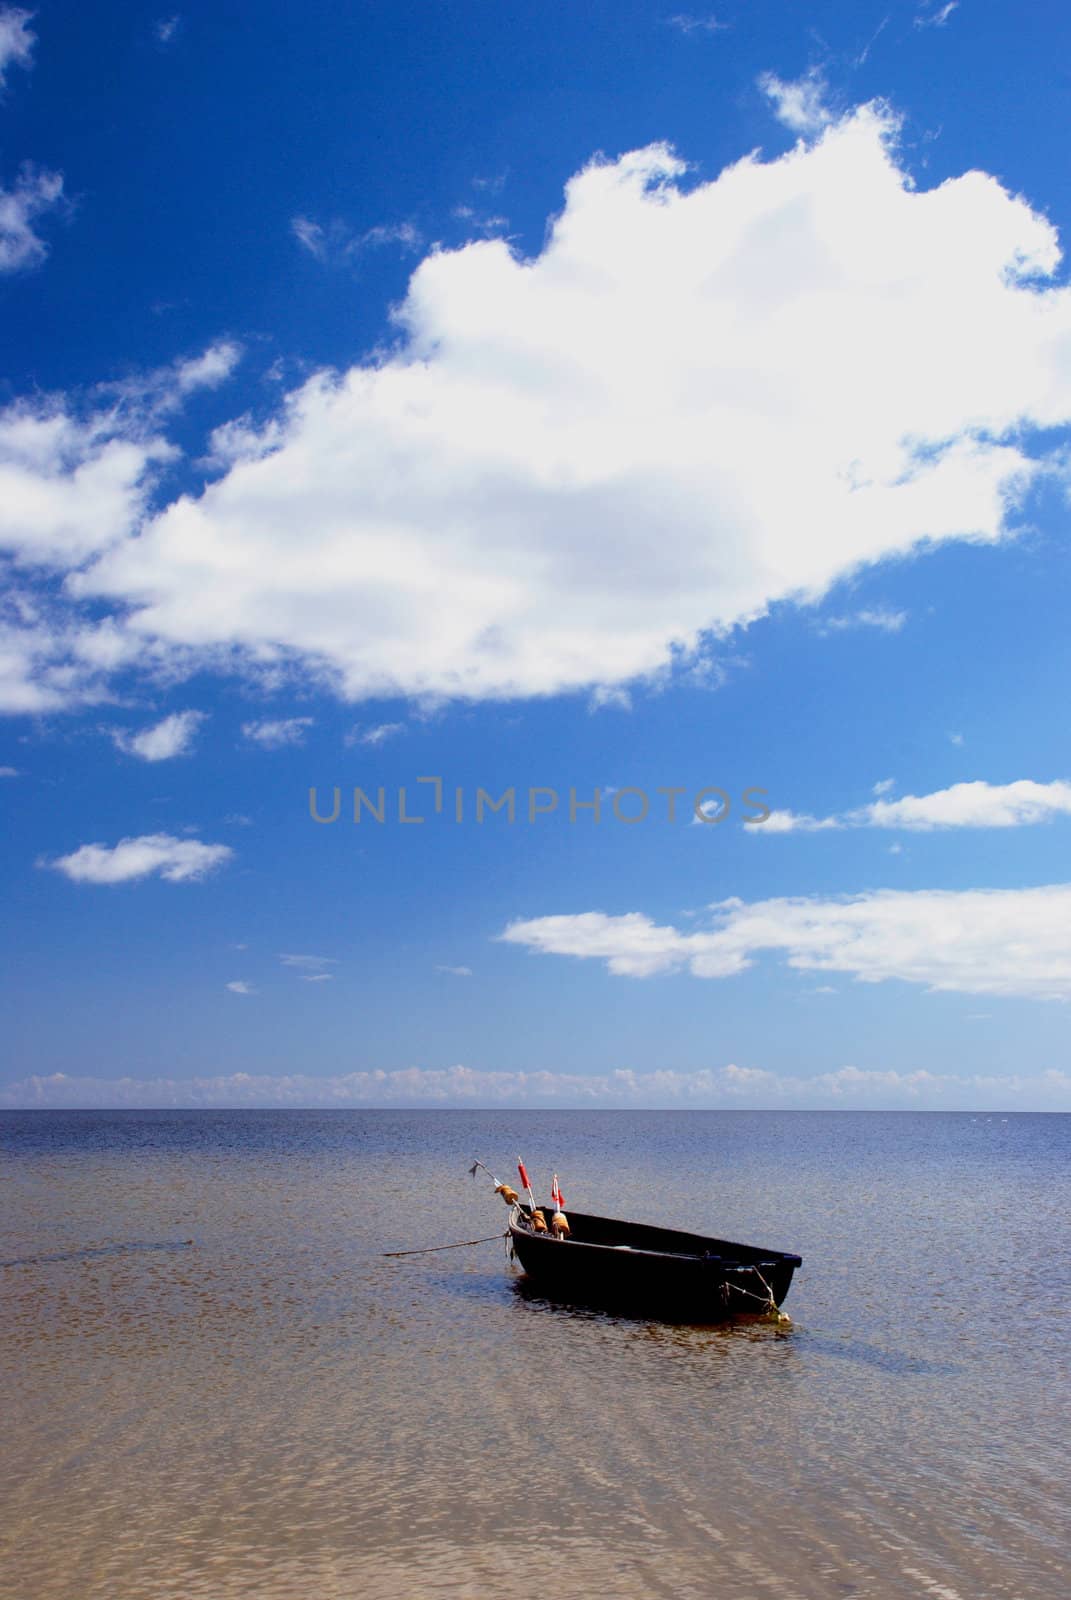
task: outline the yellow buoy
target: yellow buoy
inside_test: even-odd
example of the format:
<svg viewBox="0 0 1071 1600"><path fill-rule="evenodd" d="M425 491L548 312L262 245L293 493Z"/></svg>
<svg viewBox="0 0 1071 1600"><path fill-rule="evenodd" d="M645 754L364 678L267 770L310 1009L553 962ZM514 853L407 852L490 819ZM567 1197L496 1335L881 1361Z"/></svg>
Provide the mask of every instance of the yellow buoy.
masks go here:
<svg viewBox="0 0 1071 1600"><path fill-rule="evenodd" d="M531 1212L531 1220L534 1231L540 1233L547 1231L547 1225L543 1210L536 1209Z"/></svg>
<svg viewBox="0 0 1071 1600"><path fill-rule="evenodd" d="M568 1222L565 1216L562 1212L558 1211L553 1214L551 1221L551 1228L556 1234L568 1235L570 1231Z"/></svg>
<svg viewBox="0 0 1071 1600"><path fill-rule="evenodd" d="M495 1192L500 1193L507 1205L513 1206L517 1203L519 1197L517 1191L504 1182L497 1185Z"/></svg>

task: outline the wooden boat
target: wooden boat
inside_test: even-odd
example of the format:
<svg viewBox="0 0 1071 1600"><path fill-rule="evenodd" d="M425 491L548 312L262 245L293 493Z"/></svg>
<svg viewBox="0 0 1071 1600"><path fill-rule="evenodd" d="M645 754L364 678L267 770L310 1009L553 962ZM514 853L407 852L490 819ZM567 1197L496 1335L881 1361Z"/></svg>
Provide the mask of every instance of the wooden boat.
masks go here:
<svg viewBox="0 0 1071 1600"><path fill-rule="evenodd" d="M530 1206L519 1202L511 1207L508 1227L514 1253L535 1288L550 1298L635 1312L660 1319L711 1322L742 1313L778 1312L802 1257L687 1232L568 1211L569 1237L560 1237L533 1229ZM550 1216L554 1208L547 1205L545 1215Z"/></svg>

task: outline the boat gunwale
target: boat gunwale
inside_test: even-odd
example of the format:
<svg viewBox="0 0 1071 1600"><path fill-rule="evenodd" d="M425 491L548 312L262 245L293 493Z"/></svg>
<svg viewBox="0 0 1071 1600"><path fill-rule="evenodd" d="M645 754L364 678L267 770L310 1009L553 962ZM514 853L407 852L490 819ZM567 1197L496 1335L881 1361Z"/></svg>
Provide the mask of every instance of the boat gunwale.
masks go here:
<svg viewBox="0 0 1071 1600"><path fill-rule="evenodd" d="M747 1263L739 1258L670 1250L658 1250L630 1245L624 1248L633 1256L703 1265L721 1271L751 1271L765 1266L771 1268L791 1264L794 1269L802 1265L802 1258L795 1254L772 1250L761 1250L762 1259ZM580 1239L554 1237L520 1225L519 1218L529 1219L529 1210L518 1201L511 1209L508 1221L509 1232L540 1243L564 1244L615 1254L624 1247ZM655 1225L630 1223L624 1219L595 1217L591 1214L574 1213L579 1216L591 1216L593 1220L619 1223L625 1227L649 1227ZM660 1232L691 1238L703 1238L682 1229L658 1228ZM710 1243L725 1243L740 1247L739 1241L717 1240L711 1237ZM760 1247L744 1245L744 1249L760 1251Z"/></svg>

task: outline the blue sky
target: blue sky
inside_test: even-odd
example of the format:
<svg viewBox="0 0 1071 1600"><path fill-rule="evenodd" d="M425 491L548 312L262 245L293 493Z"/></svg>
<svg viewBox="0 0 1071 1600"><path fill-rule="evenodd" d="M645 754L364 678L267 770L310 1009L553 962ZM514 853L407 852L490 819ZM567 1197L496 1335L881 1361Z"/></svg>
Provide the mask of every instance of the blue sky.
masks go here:
<svg viewBox="0 0 1071 1600"><path fill-rule="evenodd" d="M693 10L618 4L410 5L0 7L0 563L0 769L6 990L0 1105L315 1104L797 1106L1071 1109L1066 1042L1071 963L1068 557L1071 298L1060 250L1071 233L1066 137L1069 18L1058 6L735 3ZM478 790L517 806L476 819ZM355 786L385 808L352 821Z"/></svg>

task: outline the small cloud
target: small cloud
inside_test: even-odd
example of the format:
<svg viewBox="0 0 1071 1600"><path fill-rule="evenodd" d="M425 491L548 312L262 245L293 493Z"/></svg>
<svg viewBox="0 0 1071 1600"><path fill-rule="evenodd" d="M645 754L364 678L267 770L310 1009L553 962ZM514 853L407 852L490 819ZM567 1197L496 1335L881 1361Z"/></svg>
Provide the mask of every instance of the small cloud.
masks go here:
<svg viewBox="0 0 1071 1600"><path fill-rule="evenodd" d="M223 340L207 348L200 356L176 363L174 370L176 385L180 393L184 396L202 388L215 389L228 379L240 360L243 352L240 345L230 340Z"/></svg>
<svg viewBox="0 0 1071 1600"><path fill-rule="evenodd" d="M148 762L154 762L169 759L189 753L199 727L207 715L194 709L168 715L160 722L136 734L120 729L112 729L111 737L119 750Z"/></svg>
<svg viewBox="0 0 1071 1600"><path fill-rule="evenodd" d="M509 226L509 218L499 214L490 215L481 213L467 205L462 204L454 207L452 213L454 218L465 223L471 228L487 236L500 233Z"/></svg>
<svg viewBox="0 0 1071 1600"><path fill-rule="evenodd" d="M955 746L963 746L965 742L965 737L962 733L956 732L950 732L948 735L949 741Z"/></svg>
<svg viewBox="0 0 1071 1600"><path fill-rule="evenodd" d="M589 712L608 709L632 711L632 700L629 691L621 686L604 686L597 686L590 694L588 706Z"/></svg>
<svg viewBox="0 0 1071 1600"><path fill-rule="evenodd" d="M243 724L241 731L244 738L266 749L277 749L302 745L305 740L306 730L314 724L314 719L309 716L287 719L254 721Z"/></svg>
<svg viewBox="0 0 1071 1600"><path fill-rule="evenodd" d="M712 34L730 30L731 24L720 20L715 16L698 17L686 14L678 14L663 19L665 25L687 35L698 33Z"/></svg>
<svg viewBox="0 0 1071 1600"><path fill-rule="evenodd" d="M228 846L207 844L191 839L182 839L165 834L123 838L113 848L97 843L87 844L68 855L51 861L43 860L37 863L62 873L72 881L104 885L110 885L156 875L169 882L198 881L231 858L233 852Z"/></svg>
<svg viewBox="0 0 1071 1600"><path fill-rule="evenodd" d="M844 824L839 817L820 818L807 814L800 814L787 810L774 810L762 824L747 829L749 833L769 832L774 833L830 831L841 828ZM714 816L721 807L719 801L704 802L700 808L706 816Z"/></svg>
<svg viewBox="0 0 1071 1600"><path fill-rule="evenodd" d="M776 118L791 131L801 135L816 135L832 122L832 115L825 103L828 87L824 77L818 69L813 69L799 79L792 81L782 80L772 73L761 74L758 85L772 105Z"/></svg>
<svg viewBox="0 0 1071 1600"><path fill-rule="evenodd" d="M226 989L232 993L244 996L250 996L257 992L253 986L243 980L236 980L226 983Z"/></svg>
<svg viewBox="0 0 1071 1600"><path fill-rule="evenodd" d="M36 35L30 30L29 25L33 18L33 12L6 6L0 12L0 91L6 86L6 75L9 67L16 65L27 69L31 66L33 48L36 42Z"/></svg>
<svg viewBox="0 0 1071 1600"><path fill-rule="evenodd" d="M360 234L355 233L338 218L325 225L303 215L291 218L290 229L297 242L319 261L336 265L355 262L369 251L394 245L407 253L419 250L424 242L419 231L411 222L376 225Z"/></svg>
<svg viewBox="0 0 1071 1600"><path fill-rule="evenodd" d="M238 813L232 813L224 816L224 823L233 826L248 827L253 826L253 819L244 814Z"/></svg>
<svg viewBox="0 0 1071 1600"><path fill-rule="evenodd" d="M10 766L0 766L0 778L14 778L21 775L18 768Z"/></svg>
<svg viewBox="0 0 1071 1600"><path fill-rule="evenodd" d="M909 617L907 612L878 607L863 609L850 614L826 618L819 624L819 633L824 636L829 633L868 627L891 633L898 633L904 626Z"/></svg>
<svg viewBox="0 0 1071 1600"><path fill-rule="evenodd" d="M836 994L838 991L834 986L826 985L821 985L814 988L811 992L815 994L826 995Z"/></svg>
<svg viewBox="0 0 1071 1600"><path fill-rule="evenodd" d="M895 785L895 779L891 778L886 778L875 783L872 788L872 793L876 796L881 796L891 791Z"/></svg>
<svg viewBox="0 0 1071 1600"><path fill-rule="evenodd" d="M363 730L358 724L344 737L344 743L348 748L357 745L378 746L397 736L404 734L409 730L403 722L377 724Z"/></svg>
<svg viewBox="0 0 1071 1600"><path fill-rule="evenodd" d="M328 958L315 955L303 954L280 954L279 959L284 966L312 971L317 971L326 966L339 964L336 958Z"/></svg>
<svg viewBox="0 0 1071 1600"><path fill-rule="evenodd" d="M151 417L161 417L178 411L189 396L201 390L216 390L231 376L243 357L243 347L232 339L219 339L195 356L180 358L164 366L97 385L97 393L104 397L115 396L123 405L136 408Z"/></svg>
<svg viewBox="0 0 1071 1600"><path fill-rule="evenodd" d="M435 966L435 971L444 974L459 977L472 977L472 969L466 966L461 965L457 966L440 964Z"/></svg>
<svg viewBox="0 0 1071 1600"><path fill-rule="evenodd" d="M925 9L914 18L914 24L915 28L940 27L945 26L952 14L958 7L958 0L949 0L934 10Z"/></svg>
<svg viewBox="0 0 1071 1600"><path fill-rule="evenodd" d="M13 273L41 264L48 252L48 247L35 230L37 219L63 203L63 179L61 175L25 164L12 189L0 188L0 273Z"/></svg>
<svg viewBox="0 0 1071 1600"><path fill-rule="evenodd" d="M155 38L163 46L167 46L175 36L181 25L182 19L180 15L174 15L168 18L156 21L153 28Z"/></svg>
<svg viewBox="0 0 1071 1600"><path fill-rule="evenodd" d="M302 981L313 983L318 983L326 981L333 981L335 975L331 973L319 972L321 973L304 973L300 975Z"/></svg>
<svg viewBox="0 0 1071 1600"><path fill-rule="evenodd" d="M494 194L500 193L505 186L508 176L508 169L496 176L488 177L475 177L471 179L472 187L483 193Z"/></svg>
<svg viewBox="0 0 1071 1600"><path fill-rule="evenodd" d="M888 853L895 855L903 853L904 849L903 844L896 842L889 846Z"/></svg>

